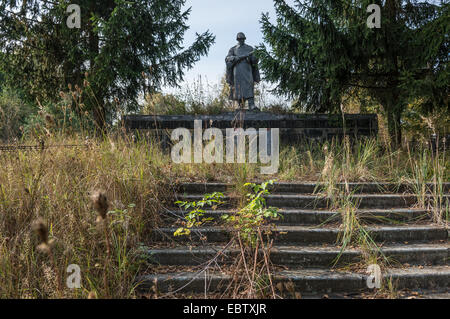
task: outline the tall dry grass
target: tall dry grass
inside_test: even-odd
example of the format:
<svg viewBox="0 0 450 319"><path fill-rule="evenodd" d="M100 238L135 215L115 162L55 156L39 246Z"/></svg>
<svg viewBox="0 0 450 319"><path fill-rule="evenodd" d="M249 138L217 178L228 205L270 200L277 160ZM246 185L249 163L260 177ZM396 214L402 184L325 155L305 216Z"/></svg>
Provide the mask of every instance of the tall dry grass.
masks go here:
<svg viewBox="0 0 450 319"><path fill-rule="evenodd" d="M53 298L57 297L84 298L90 296L117 298L134 297L135 275L144 266L139 259L139 248L158 220L158 210L170 194L172 179L170 160L156 147L144 141L129 145L124 139L86 142L76 138L67 139L51 138L46 144L86 144L79 148L64 148L52 147L44 151L0 153L0 298ZM96 222L97 214L89 198L96 189L104 189L109 205L105 226L109 237L105 241L105 232ZM32 224L40 218L48 231L48 241L52 240L52 257L38 249L41 239L32 232ZM70 289L66 288L67 268L72 263L81 267L82 289ZM109 269L105 275L105 263Z"/></svg>
<svg viewBox="0 0 450 319"><path fill-rule="evenodd" d="M307 142L297 145L285 146L280 149L280 165L277 180L282 181L322 181L331 184L341 182L385 182L414 184L417 178L422 178L424 183L433 183L435 175L443 182L450 182L450 160L446 151L442 151L435 156L428 155L428 159L423 160L424 153L431 154L430 148L425 144L418 145L413 151L406 147L393 150L386 146L384 142L379 139L370 138L353 141L338 141L334 140L321 143ZM425 166L426 176L418 177L417 168L410 163L418 163Z"/></svg>

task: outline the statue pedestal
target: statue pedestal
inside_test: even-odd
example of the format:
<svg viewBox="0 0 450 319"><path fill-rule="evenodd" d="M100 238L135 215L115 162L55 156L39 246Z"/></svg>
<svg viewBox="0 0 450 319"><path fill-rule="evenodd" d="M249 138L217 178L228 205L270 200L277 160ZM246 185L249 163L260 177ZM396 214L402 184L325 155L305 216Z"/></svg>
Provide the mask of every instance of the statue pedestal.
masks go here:
<svg viewBox="0 0 450 319"><path fill-rule="evenodd" d="M168 135L170 139L170 131L177 128L185 128L190 130L194 130L194 120L202 120L202 129L212 128L212 127L221 129L225 131L228 128L242 128L244 129L253 128L257 129L262 128L272 129L273 128L279 128L281 141L288 144L293 144L303 140L312 140L321 141L330 140L334 138L342 138L345 134L352 138L376 136L378 132L377 114L348 114L344 116L345 120L345 127L341 115L314 114L277 114L265 112L253 111L244 109L215 115L129 115L124 118L125 127L130 131L137 130L150 130L154 135L161 136Z"/></svg>

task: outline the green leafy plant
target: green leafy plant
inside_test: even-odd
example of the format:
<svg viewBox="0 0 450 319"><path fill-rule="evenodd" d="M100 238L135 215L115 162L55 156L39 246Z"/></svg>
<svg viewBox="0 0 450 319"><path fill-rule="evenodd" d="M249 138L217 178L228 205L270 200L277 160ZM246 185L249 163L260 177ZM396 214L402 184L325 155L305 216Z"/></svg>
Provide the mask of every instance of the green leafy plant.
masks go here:
<svg viewBox="0 0 450 319"><path fill-rule="evenodd" d="M237 242L239 246L240 253L234 264L234 272L236 275L230 285L230 287L234 287L232 296L245 295L249 298L257 298L266 297L271 295L274 299L276 295L272 279L272 272L270 258L270 253L273 241L268 237L264 239L263 234L268 235L272 232L274 226L269 221L280 218L277 208L267 207L265 196L269 194L269 185L273 185L274 181L270 180L259 185L252 183L245 183L243 187L250 187L253 191L246 194L247 204L236 213L232 215L224 215L223 218L226 224L231 225L233 232L233 240Z"/></svg>
<svg viewBox="0 0 450 319"><path fill-rule="evenodd" d="M245 242L250 243L254 246L258 238L258 234L263 226L267 226L267 221L271 219L276 219L280 217L277 208L271 207L267 208L264 196L270 194L268 187L269 185L273 185L273 180L261 184L247 183L243 185L246 187L252 187L253 192L246 195L248 198L248 203L234 215L225 215L222 217L225 221L233 226L233 229L237 231L239 235ZM270 228L265 231L270 232Z"/></svg>
<svg viewBox="0 0 450 319"><path fill-rule="evenodd" d="M204 206L209 205L214 211L219 205L224 204L223 198L224 198L223 193L217 192L213 192L215 193L205 195L202 200L196 202L182 201L178 201L174 203L177 204L182 208L187 210L192 209L185 217L185 221L183 221L184 226L179 228L174 232L174 236L178 236L189 235L191 232L191 228L198 227L207 222L214 219L210 217L204 217L205 213Z"/></svg>

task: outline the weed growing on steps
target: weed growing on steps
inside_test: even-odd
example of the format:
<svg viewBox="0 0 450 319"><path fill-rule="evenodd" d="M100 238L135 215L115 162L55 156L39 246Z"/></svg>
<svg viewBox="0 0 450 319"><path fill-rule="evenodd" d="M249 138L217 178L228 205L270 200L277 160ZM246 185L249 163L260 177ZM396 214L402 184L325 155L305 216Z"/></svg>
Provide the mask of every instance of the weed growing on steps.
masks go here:
<svg viewBox="0 0 450 319"><path fill-rule="evenodd" d="M448 198L444 198L444 186L446 165L447 164L446 157L446 149L444 149L441 156L440 150L439 139L438 137L436 148L436 152L432 152L433 162L433 176L432 181L433 185L431 201L430 201L432 216L434 221L438 223L444 223L446 226L450 220L450 202Z"/></svg>
<svg viewBox="0 0 450 319"><path fill-rule="evenodd" d="M245 206L248 192L247 182L249 179L249 177L255 175L252 169L252 165L245 163L242 164L236 165L234 172L233 178L234 184L233 186L235 194L238 198L238 202L236 203L237 207L241 208L241 207Z"/></svg>
<svg viewBox="0 0 450 319"><path fill-rule="evenodd" d="M405 178L405 182L411 184L413 190L416 195L419 207L424 208L426 207L427 203L428 188L427 183L432 173L431 171L430 158L426 149L420 154L418 159L414 159L409 153L409 162L411 166L412 178ZM409 152L409 146L408 149Z"/></svg>
<svg viewBox="0 0 450 319"><path fill-rule="evenodd" d="M355 201L353 196L355 191L351 192L348 192L348 183L346 188L335 194L333 201L333 205L341 214L341 231L338 236L338 243L341 247L340 252L333 262L333 266L336 266L345 250L352 245L356 245L361 251L364 264L367 266L371 264L387 264L388 260L380 248L373 239L370 234L362 223L358 215L359 202Z"/></svg>
<svg viewBox="0 0 450 319"><path fill-rule="evenodd" d="M357 190L350 190L348 179L348 174L353 171L362 172L370 159L370 155L375 149L369 140L368 146L365 150L356 152L359 156L353 156L350 140L346 137L343 142L342 151L339 153L329 152L327 145L324 146L325 164L320 177L318 186L316 186L315 193L323 194L328 200L330 207L340 212L341 218L341 230L338 236L338 243L341 248L339 253L333 262L333 266L336 266L345 250L355 244L362 252L362 260L366 266L373 264L383 264L389 262L362 223L358 215L359 202L355 200L354 194ZM339 187L342 178L345 187Z"/></svg>
<svg viewBox="0 0 450 319"><path fill-rule="evenodd" d="M238 243L240 254L233 266L234 275L227 289L233 298L261 298L268 297L275 298L277 297L272 280L272 266L270 260L270 253L273 242L269 236L275 227L270 221L280 218L277 208L269 207L266 206L266 201L264 197L270 194L268 189L269 185L273 185L273 180L259 184L247 183L243 185L252 189L252 191L246 194L246 205L232 215L223 215L226 227L231 227L234 241Z"/></svg>
<svg viewBox="0 0 450 319"><path fill-rule="evenodd" d="M404 182L410 184L418 200L419 207L428 209L434 222L447 225L450 217L449 210L450 203L445 196L444 184L446 176L445 173L448 168L448 161L446 161L446 151L440 152L438 143L435 151L426 148L421 151L418 157L414 156L408 146L408 161L411 168L411 175L404 178Z"/></svg>
<svg viewBox="0 0 450 319"><path fill-rule="evenodd" d="M270 253L272 242L269 237L275 226L269 220L281 218L276 208L266 207L266 201L264 197L269 194L269 185L273 185L273 180L261 184L247 183L242 186L252 189L246 195L246 204L235 213L222 216L224 228L231 230L232 239L217 255L221 255L226 249L234 243L238 246L239 254L231 268L233 273L231 281L226 289L225 293L233 298L253 298L270 297L277 298L272 281L272 273L270 259ZM194 227L199 227L212 218L204 218L205 212L202 208L207 205L214 209L222 203L223 193L216 193L204 195L203 199L197 202L176 201L183 209L192 209L185 216L184 225L175 231L174 236L189 235ZM208 268L217 257L215 257L206 264ZM201 271L207 271L207 267Z"/></svg>
<svg viewBox="0 0 450 319"><path fill-rule="evenodd" d="M223 193L217 192L213 193L204 195L203 199L199 201L195 202L183 201L176 201L175 203L185 210L192 209L184 217L185 221L182 221L183 227L179 227L174 233L174 237L175 236L191 235L191 229L195 227L200 227L204 224L214 219L211 217L204 217L205 213L204 207L208 206L215 210L224 203L223 199L224 197Z"/></svg>
<svg viewBox="0 0 450 319"><path fill-rule="evenodd" d="M266 208L266 201L264 197L270 194L268 187L273 184L273 181L269 181L261 184L248 183L244 184L244 187L251 187L252 192L246 194L246 205L235 214L231 215L225 215L222 217L226 224L232 226L232 228L243 241L254 247L258 240L260 231L267 226L272 226L266 222L272 219L276 219L280 216L277 209L272 207ZM270 232L270 227L267 227L266 231Z"/></svg>

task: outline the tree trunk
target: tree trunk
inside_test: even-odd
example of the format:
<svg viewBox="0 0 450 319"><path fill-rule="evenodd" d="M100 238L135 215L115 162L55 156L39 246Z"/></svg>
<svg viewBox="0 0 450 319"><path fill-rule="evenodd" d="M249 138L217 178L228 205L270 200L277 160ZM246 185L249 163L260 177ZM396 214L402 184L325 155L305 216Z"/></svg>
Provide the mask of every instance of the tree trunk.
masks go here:
<svg viewBox="0 0 450 319"><path fill-rule="evenodd" d="M397 52L398 48L392 44L397 44L396 33L391 31L389 28L397 27L397 17L399 9L401 6L399 0L386 0L385 4L385 8L387 19L387 28L385 29L386 51L386 59L387 71L391 74L387 81L387 91L385 94L385 111L387 115L388 129L392 147L396 148L400 147L402 142L401 121L401 115L403 110L402 103L400 99L399 78L400 74L399 69L399 64L398 59L399 53Z"/></svg>
<svg viewBox="0 0 450 319"><path fill-rule="evenodd" d="M388 128L388 132L391 140L391 145L395 148L401 147L402 141L401 120L401 116L402 110L390 101L389 105L386 108Z"/></svg>

